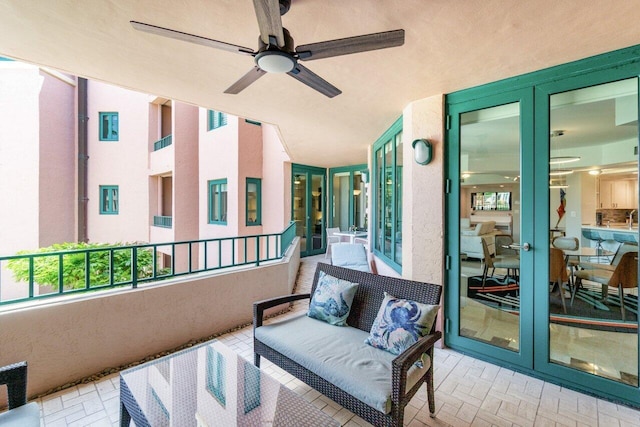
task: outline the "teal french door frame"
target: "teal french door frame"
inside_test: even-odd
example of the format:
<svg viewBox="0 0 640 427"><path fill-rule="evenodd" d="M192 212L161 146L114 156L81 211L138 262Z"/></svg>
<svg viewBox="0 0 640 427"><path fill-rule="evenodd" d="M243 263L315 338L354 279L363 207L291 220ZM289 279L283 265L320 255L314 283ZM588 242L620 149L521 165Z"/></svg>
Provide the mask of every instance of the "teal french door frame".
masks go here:
<svg viewBox="0 0 640 427"><path fill-rule="evenodd" d="M305 247L301 247L301 256L309 256L324 253L326 248L326 202L326 176L327 170L323 168L297 164L292 164L291 187L291 219L294 220L294 180L296 175L305 175L305 207L306 217L301 220L305 222L304 227L306 231L306 243ZM313 248L313 235L314 225L310 213L312 210L313 197L312 193L313 189L312 180L314 176L321 176L321 191L322 217L320 226L322 243L319 248Z"/></svg>
<svg viewBox="0 0 640 427"><path fill-rule="evenodd" d="M549 314L548 293L542 286L537 286L534 301L541 301L536 306L537 317L535 321L534 330L540 333L546 332L546 339L537 341L534 354L534 364L536 371L541 373L548 377L561 379L563 383L569 386L591 392L596 390L603 395L612 399L625 401L636 406L640 404L640 388L566 367L549 361L550 347L549 326L547 321ZM550 105L550 97L555 94L616 81L639 77L640 67L636 63L626 66L594 72L536 86L535 95L536 140L535 142L536 158L549 159ZM538 179L535 190L536 205L542 212L549 212L548 184ZM549 216L537 215L535 223L536 229L549 229ZM549 161L537 163L536 174L548 176L549 172ZM540 270L549 271L549 258L547 255L540 264ZM640 350L636 350L636 357L640 354ZM635 364L640 367L640 359Z"/></svg>
<svg viewBox="0 0 640 427"><path fill-rule="evenodd" d="M445 196L446 240L445 253L449 264L446 271L445 314L445 343L453 348L492 362L518 370L554 383L636 406L640 405L640 388L635 387L550 362L549 301L548 275L549 267L549 197L548 180L549 168L550 98L553 94L640 76L640 45L628 48L446 95L447 122L448 121L445 152L447 159L445 172L450 190ZM528 108L521 105L522 158L521 173L521 241L532 243L531 256L521 257L521 276L533 284L532 290L521 289L520 353L516 354L459 336L459 274L460 196L458 183L460 175L459 115L467 111L494 106L517 99L520 90L531 92Z"/></svg>
<svg viewBox="0 0 640 427"><path fill-rule="evenodd" d="M533 115L533 89L527 88L449 105L447 113L450 120L447 148L448 169L447 174L450 178L450 192L446 194L447 218L446 236L448 260L450 259L450 267L447 272L448 291L445 295L446 306L445 341L451 347L527 369L533 368L533 343L528 339L533 333L533 305L534 259L537 255L536 246L532 228L521 227L521 242L529 242L534 249L528 252L522 251L520 259L520 301L519 351L515 352L472 339L460 335L460 257L456 254L460 254L460 191L459 178L462 173L460 163L460 117L464 113L507 104L519 103L520 111L520 150L521 192L520 207L522 224L533 223L533 193L521 190L533 185L533 124L531 119Z"/></svg>

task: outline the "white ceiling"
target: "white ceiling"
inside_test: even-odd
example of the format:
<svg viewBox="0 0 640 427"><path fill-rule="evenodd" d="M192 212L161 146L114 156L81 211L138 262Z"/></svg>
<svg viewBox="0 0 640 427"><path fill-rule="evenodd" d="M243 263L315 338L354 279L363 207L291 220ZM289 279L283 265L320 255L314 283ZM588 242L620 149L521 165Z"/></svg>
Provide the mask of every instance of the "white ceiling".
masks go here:
<svg viewBox="0 0 640 427"><path fill-rule="evenodd" d="M303 64L344 92L331 100L286 75L267 74L237 96L222 92L253 66L253 58L136 31L128 22L136 20L256 49L259 33L252 0L46 0L0 0L0 55L59 69L70 73L278 125L293 162L322 166L335 166L366 162L367 147L396 119L410 102L575 60L640 43L640 9L634 1L537 0L533 1L489 0L292 0L292 8L283 18L284 25L291 33L297 45L401 28L406 31L405 46L307 62Z"/></svg>

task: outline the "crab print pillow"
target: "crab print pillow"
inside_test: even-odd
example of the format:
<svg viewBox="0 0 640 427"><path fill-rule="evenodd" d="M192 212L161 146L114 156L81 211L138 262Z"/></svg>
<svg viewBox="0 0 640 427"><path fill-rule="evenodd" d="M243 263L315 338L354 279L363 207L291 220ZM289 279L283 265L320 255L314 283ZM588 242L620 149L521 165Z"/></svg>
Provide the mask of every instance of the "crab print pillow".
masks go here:
<svg viewBox="0 0 640 427"><path fill-rule="evenodd" d="M368 345L388 351L393 354L398 355L417 341L421 337L429 334L440 306L420 303L410 300L393 297L385 292L383 301L371 329L369 337L365 341Z"/></svg>
<svg viewBox="0 0 640 427"><path fill-rule="evenodd" d="M338 326L345 326L347 317L348 317L358 284L334 277L323 272L320 272L318 284L312 297L307 315L312 318L324 321L330 324Z"/></svg>

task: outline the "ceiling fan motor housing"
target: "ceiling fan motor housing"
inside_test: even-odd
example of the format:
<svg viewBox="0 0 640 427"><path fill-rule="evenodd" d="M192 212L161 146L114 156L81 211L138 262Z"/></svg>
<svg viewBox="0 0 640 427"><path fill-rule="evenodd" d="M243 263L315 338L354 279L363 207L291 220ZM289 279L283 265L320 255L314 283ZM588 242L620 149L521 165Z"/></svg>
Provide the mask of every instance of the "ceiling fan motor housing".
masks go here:
<svg viewBox="0 0 640 427"><path fill-rule="evenodd" d="M274 73L284 73L292 71L295 67L297 60L294 55L294 42L287 29L283 28L285 44L283 47L278 47L274 37L270 37L271 44L265 44L259 37L259 50L255 57L255 61L258 67L267 72Z"/></svg>

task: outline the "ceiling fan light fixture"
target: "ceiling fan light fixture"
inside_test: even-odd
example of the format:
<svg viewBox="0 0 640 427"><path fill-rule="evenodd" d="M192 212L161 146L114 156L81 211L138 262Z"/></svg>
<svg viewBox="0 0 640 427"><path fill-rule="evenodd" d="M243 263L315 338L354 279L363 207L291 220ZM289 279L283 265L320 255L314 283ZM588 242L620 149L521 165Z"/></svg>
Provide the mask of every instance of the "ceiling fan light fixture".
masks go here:
<svg viewBox="0 0 640 427"><path fill-rule="evenodd" d="M278 51L263 51L256 55L255 60L259 68L270 73L287 73L293 70L295 66L295 59L290 55L284 52Z"/></svg>

